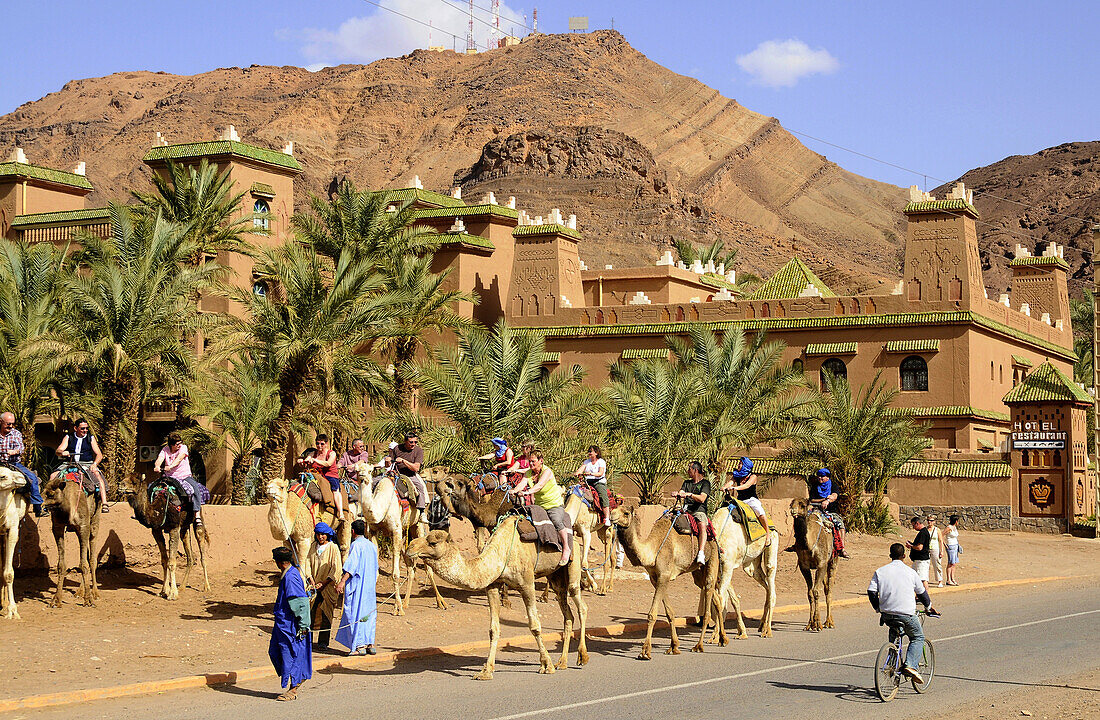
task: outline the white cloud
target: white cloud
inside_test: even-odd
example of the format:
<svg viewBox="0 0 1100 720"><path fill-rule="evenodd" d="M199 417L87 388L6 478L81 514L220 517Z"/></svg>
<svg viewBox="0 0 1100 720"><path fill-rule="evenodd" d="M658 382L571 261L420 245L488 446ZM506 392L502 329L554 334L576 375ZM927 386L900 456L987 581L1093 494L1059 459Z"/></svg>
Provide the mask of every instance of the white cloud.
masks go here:
<svg viewBox="0 0 1100 720"><path fill-rule="evenodd" d="M465 51L469 17L461 0L382 0L381 4L387 8L432 25L433 29L380 8L370 15L348 18L335 29L309 28L304 30L303 56L317 64L334 64L342 62L367 63L381 58L403 55L417 48L427 48L430 31L432 45ZM507 18L522 18L522 14L508 8L501 3L501 32L506 35L514 29L517 35L526 35L521 23ZM490 27L475 18L474 40L482 51L488 43ZM477 10L476 17L489 23L489 13ZM488 0L476 4L485 7L489 5Z"/></svg>
<svg viewBox="0 0 1100 720"><path fill-rule="evenodd" d="M317 72L321 70L332 66L331 64L322 62L306 64L303 68L310 72Z"/></svg>
<svg viewBox="0 0 1100 720"><path fill-rule="evenodd" d="M741 69L752 77L756 83L771 87L791 87L804 77L816 74L831 74L839 68L839 61L823 48L813 50L805 43L796 39L772 40L760 43L752 52L737 57L736 62Z"/></svg>

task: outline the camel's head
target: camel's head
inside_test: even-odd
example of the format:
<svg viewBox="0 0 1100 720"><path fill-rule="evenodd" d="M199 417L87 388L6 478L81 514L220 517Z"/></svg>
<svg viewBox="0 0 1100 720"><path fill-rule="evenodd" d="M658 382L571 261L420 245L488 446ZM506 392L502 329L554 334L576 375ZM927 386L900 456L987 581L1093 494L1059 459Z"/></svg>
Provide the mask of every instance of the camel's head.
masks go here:
<svg viewBox="0 0 1100 720"><path fill-rule="evenodd" d="M796 518L806 516L810 504L808 500L803 498L796 498L792 500L789 511L791 516Z"/></svg>
<svg viewBox="0 0 1100 720"><path fill-rule="evenodd" d="M350 469L357 477L364 478L369 478L372 473L373 465L364 461L359 461L350 467Z"/></svg>
<svg viewBox="0 0 1100 720"><path fill-rule="evenodd" d="M276 503L284 503L286 500L289 486L289 482L284 479L279 478L269 480L266 484L265 491L269 499Z"/></svg>
<svg viewBox="0 0 1100 720"><path fill-rule="evenodd" d="M451 544L451 539L449 533L443 530L432 530L426 536L414 539L410 542L405 554L407 560L410 564L419 559L429 560L440 559Z"/></svg>
<svg viewBox="0 0 1100 720"><path fill-rule="evenodd" d="M636 508L623 505L612 509L610 513L610 519L613 525L622 528L628 527L633 520L636 513Z"/></svg>
<svg viewBox="0 0 1100 720"><path fill-rule="evenodd" d="M27 482L23 474L16 470L6 467L0 466L0 490L9 491L23 487Z"/></svg>
<svg viewBox="0 0 1100 720"><path fill-rule="evenodd" d="M120 481L119 486L119 492L124 497L136 496L136 487L147 487L146 476L143 472L138 480L136 474L132 475Z"/></svg>

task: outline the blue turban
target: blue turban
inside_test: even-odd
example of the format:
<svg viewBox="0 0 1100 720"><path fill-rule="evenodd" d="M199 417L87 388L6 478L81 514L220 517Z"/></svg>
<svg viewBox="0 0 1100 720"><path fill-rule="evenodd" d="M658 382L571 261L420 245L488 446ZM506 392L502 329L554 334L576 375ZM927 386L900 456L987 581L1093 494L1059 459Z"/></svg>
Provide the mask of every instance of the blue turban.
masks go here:
<svg viewBox="0 0 1100 720"><path fill-rule="evenodd" d="M328 536L330 540L335 539L336 532L325 522L318 522L315 527L315 534L324 534Z"/></svg>
<svg viewBox="0 0 1100 720"><path fill-rule="evenodd" d="M495 453L498 458L502 457L506 454L507 448L507 442L503 439L498 437L492 439L491 442L496 447Z"/></svg>
<svg viewBox="0 0 1100 720"><path fill-rule="evenodd" d="M816 471L816 475L820 477L831 477L831 472L826 468L822 468Z"/></svg>
<svg viewBox="0 0 1100 720"><path fill-rule="evenodd" d="M753 467L753 463L749 457L741 457L741 464L739 469L735 470L730 474L736 479L743 480L749 477L752 473Z"/></svg>

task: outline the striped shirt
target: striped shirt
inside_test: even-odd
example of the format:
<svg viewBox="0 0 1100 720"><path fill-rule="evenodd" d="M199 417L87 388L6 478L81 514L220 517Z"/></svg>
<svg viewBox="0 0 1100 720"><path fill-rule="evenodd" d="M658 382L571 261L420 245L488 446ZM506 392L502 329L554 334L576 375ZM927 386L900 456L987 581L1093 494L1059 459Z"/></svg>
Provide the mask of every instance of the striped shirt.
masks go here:
<svg viewBox="0 0 1100 720"><path fill-rule="evenodd" d="M18 459L25 451L24 439L22 433L17 429L13 428L6 434L0 433L0 459L7 460L10 453L15 452L14 459Z"/></svg>

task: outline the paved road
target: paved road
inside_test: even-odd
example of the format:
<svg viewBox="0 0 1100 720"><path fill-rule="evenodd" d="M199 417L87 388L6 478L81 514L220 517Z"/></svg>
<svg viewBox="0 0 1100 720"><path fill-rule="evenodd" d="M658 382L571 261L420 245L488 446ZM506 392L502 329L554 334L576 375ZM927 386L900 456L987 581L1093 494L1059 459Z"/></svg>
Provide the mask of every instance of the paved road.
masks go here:
<svg viewBox="0 0 1100 720"><path fill-rule="evenodd" d="M573 668L548 676L537 675L537 654L528 648L501 652L494 681L478 683L470 679L481 664L482 656L443 656L376 669L346 670L315 675L298 702L274 703L274 681L83 704L78 711L71 707L14 714L38 718L103 717L240 718L367 717L492 719L568 717L572 720L640 720L675 713L677 720L728 715L787 719L837 717L853 720L884 717L884 707L873 694L870 666L884 635L869 607L841 609L836 616L838 628L815 635L802 632L803 615L777 615L775 638L734 641L726 649L708 645L707 653L666 656L667 631L659 636L652 662L637 661L638 638L590 639L591 663L584 669ZM1052 679L1100 668L1100 606L1093 578L944 596L940 607L946 617L929 623L928 634L937 642L937 678L929 693L920 697L905 687L889 708L890 713L908 717L937 716L956 704L1049 683ZM689 649L697 636L693 630L682 647Z"/></svg>

